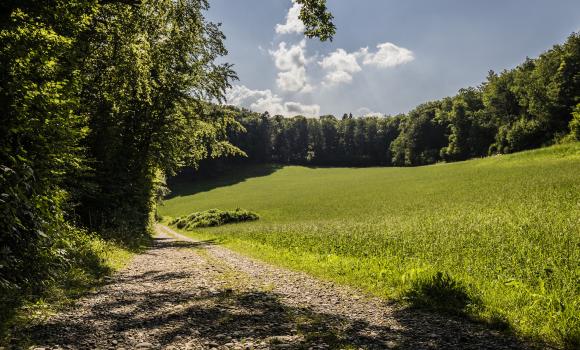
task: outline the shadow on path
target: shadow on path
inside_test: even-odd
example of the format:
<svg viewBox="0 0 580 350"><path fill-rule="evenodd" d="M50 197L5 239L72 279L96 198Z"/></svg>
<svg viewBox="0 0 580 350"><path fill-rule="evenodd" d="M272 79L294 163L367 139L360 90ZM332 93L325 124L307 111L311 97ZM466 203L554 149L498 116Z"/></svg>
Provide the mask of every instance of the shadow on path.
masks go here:
<svg viewBox="0 0 580 350"><path fill-rule="evenodd" d="M46 345L70 345L70 349L118 348L114 344L125 344L123 348L133 348L138 341L134 334L149 334L153 339L151 348L185 349L188 341L193 340L198 348L216 349L237 348L334 349L387 349L391 348L414 349L508 349L525 348L513 339L462 320L408 309L395 310L389 317L394 320L393 325L374 325L359 318L315 311L309 307L300 307L285 305L283 296L273 292L256 290L237 291L225 286L205 285L176 291L169 288L146 288L152 286L180 284L186 279L201 280L203 276L193 276L192 270L184 272L159 269L117 278L115 284L136 284L145 288L130 288L117 294L105 289L96 293L86 312L79 315L56 318L46 324L35 326L29 329L32 339ZM168 248L197 248L209 242L191 243L157 238L152 252L156 253Z"/></svg>
<svg viewBox="0 0 580 350"><path fill-rule="evenodd" d="M179 241L171 238L159 237L155 237L153 240L153 245L155 246L155 250L159 250L181 248L204 248L208 246L215 245L217 241L213 239L198 241Z"/></svg>

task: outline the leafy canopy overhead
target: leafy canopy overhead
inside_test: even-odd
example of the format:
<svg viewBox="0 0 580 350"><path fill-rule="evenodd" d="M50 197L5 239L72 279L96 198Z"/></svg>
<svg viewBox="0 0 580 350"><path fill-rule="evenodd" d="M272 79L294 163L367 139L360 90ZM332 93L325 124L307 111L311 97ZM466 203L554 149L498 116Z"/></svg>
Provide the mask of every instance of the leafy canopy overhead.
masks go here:
<svg viewBox="0 0 580 350"><path fill-rule="evenodd" d="M324 0L294 0L298 3L302 5L299 18L304 24L306 29L304 33L307 37L312 38L316 37L323 41L330 40L331 42L336 31L336 28L332 21L334 16L327 10L326 1Z"/></svg>

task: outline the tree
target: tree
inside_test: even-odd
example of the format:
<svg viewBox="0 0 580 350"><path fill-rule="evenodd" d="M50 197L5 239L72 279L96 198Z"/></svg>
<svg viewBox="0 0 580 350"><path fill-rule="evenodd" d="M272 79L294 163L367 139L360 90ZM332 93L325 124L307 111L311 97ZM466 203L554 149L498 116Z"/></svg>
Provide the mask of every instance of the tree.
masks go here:
<svg viewBox="0 0 580 350"><path fill-rule="evenodd" d="M460 90L457 96L448 100L449 104L444 104L441 115L445 122L449 124L450 133L448 137L449 144L441 150L442 158L448 161L463 160L473 157L486 155L489 147L494 142L494 133L490 132L482 113L483 108L481 89L469 88ZM451 107L450 111L444 111Z"/></svg>
<svg viewBox="0 0 580 350"><path fill-rule="evenodd" d="M302 116L297 116L287 121L288 128L286 133L287 141L290 147L290 162L297 164L305 163L308 150L308 126L307 119Z"/></svg>
<svg viewBox="0 0 580 350"><path fill-rule="evenodd" d="M574 110L573 115L573 117L569 125L570 131L572 138L578 141L580 141L580 104L579 102Z"/></svg>
<svg viewBox="0 0 580 350"><path fill-rule="evenodd" d="M367 153L367 137L368 137L366 128L367 120L366 118L356 118L354 123L353 138L353 148L352 155L354 159L355 163L362 164L364 163L364 160Z"/></svg>
<svg viewBox="0 0 580 350"><path fill-rule="evenodd" d="M215 99L222 100L229 82L236 77L228 64L214 64L217 58L227 53L223 45L223 36L217 25L206 21L201 13L207 9L207 2L202 0L179 2L168 0L142 1L139 6L112 4L101 9L94 21L94 28L88 40L87 49L90 54L84 61L85 82L81 96L85 114L90 115L90 132L85 146L94 162L93 191L82 196L79 212L85 223L92 228L103 230L123 228L125 232L144 232L149 224L149 216L154 207L155 179L158 173L172 174L183 165L196 166L201 159L236 152L226 141L226 127L234 122L233 117L217 111L202 101Z"/></svg>
<svg viewBox="0 0 580 350"><path fill-rule="evenodd" d="M321 162L324 155L324 137L320 120L312 118L307 120L308 124L307 128L308 130L308 150L306 158L306 162L315 164Z"/></svg>
<svg viewBox="0 0 580 350"><path fill-rule="evenodd" d="M420 165L433 163L440 159L440 150L447 144L446 129L440 120L436 119L437 113L442 103L438 102L431 102L420 105L408 114L407 119L402 125L401 132L395 141L391 148L395 164L402 165Z"/></svg>
<svg viewBox="0 0 580 350"><path fill-rule="evenodd" d="M349 117L342 120L340 124L339 135L340 139L340 147L343 154L342 158L346 162L350 163L353 159L355 154L355 131L356 121Z"/></svg>
<svg viewBox="0 0 580 350"><path fill-rule="evenodd" d="M69 196L66 190L69 176L81 177L87 167L80 141L86 133L86 116L78 112L81 78L78 66L82 56L79 35L89 28L91 15L98 5L91 1L49 2L25 0L20 1L3 1L0 5L0 114L3 118L0 127L0 325L9 313L6 309L11 303L4 297L13 300L16 289L23 293L40 281L50 277L50 269L66 265L65 257L56 248L63 238L77 233L65 222L65 211L69 206ZM75 240L70 238L69 245L73 245Z"/></svg>
<svg viewBox="0 0 580 350"><path fill-rule="evenodd" d="M332 40L337 28L332 22L333 16L327 9L325 0L296 0L296 2L302 5L299 18L305 25L305 35L310 38L318 37L321 41Z"/></svg>
<svg viewBox="0 0 580 350"><path fill-rule="evenodd" d="M338 122L336 118L330 115L320 117L320 121L322 137L323 138L322 155L320 158L322 164L331 164L337 161L338 157L339 143L338 126Z"/></svg>

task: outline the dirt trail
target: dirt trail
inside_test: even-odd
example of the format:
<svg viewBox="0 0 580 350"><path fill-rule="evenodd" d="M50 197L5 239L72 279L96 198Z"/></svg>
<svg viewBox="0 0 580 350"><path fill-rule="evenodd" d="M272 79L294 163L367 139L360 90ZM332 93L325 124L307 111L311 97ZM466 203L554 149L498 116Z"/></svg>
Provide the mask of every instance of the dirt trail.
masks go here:
<svg viewBox="0 0 580 350"><path fill-rule="evenodd" d="M127 268L111 278L107 285L79 301L73 308L29 329L32 338L44 349L386 349L394 348L413 349L519 349L526 347L513 339L464 320L410 310L386 303L380 299L366 297L355 290L320 281L301 273L286 270L253 260L208 242L195 241L179 234L164 226L158 226L158 235L151 249L135 258Z"/></svg>

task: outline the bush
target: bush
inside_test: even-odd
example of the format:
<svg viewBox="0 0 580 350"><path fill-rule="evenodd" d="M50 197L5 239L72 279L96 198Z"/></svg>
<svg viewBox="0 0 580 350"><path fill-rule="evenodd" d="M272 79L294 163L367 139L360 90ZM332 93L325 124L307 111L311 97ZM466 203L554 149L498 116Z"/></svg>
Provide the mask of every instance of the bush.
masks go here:
<svg viewBox="0 0 580 350"><path fill-rule="evenodd" d="M254 221L259 219L258 215L249 211L238 208L234 211L224 211L217 209L212 209L205 211L195 212L187 216L176 218L170 224L175 226L180 229L190 230L194 228L219 226L231 223L235 223L249 221Z"/></svg>
<svg viewBox="0 0 580 350"><path fill-rule="evenodd" d="M470 295L465 285L462 283L453 279L448 273L437 272L436 274L426 278L419 278L412 283L412 287L407 293L407 298L413 306L435 310L453 314L465 314L469 309L478 305L480 301Z"/></svg>

